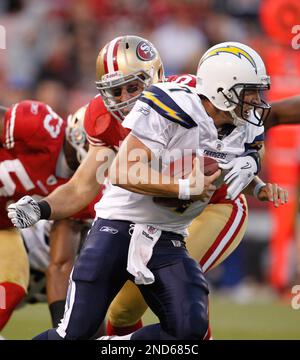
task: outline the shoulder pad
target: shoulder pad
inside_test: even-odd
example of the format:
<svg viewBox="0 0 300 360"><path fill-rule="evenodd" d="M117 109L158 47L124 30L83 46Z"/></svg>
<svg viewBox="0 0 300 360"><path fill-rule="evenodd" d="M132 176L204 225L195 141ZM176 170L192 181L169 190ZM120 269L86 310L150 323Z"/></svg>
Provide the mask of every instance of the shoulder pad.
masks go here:
<svg viewBox="0 0 300 360"><path fill-rule="evenodd" d="M25 100L18 103L9 108L5 115L5 140L4 145L8 150L14 147L16 143L22 143L26 144L26 147L37 148L41 148L48 140L57 139L63 137L64 135L63 129L65 128L65 122L47 105L41 102L29 100Z"/></svg>
<svg viewBox="0 0 300 360"><path fill-rule="evenodd" d="M167 94L166 89L170 93L180 91L188 93L188 92L192 93L188 87L180 86L176 84L166 83L158 85L152 85L150 88L143 92L139 100L147 104L151 107L163 117L184 127L189 129L198 125L195 122L174 100L171 96ZM164 89L161 85L172 85Z"/></svg>

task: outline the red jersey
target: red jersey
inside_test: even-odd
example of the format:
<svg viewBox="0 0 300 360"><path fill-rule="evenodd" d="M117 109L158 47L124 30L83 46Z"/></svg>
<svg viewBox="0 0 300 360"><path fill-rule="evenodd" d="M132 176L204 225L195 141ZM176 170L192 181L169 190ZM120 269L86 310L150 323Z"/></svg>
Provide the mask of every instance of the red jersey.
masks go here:
<svg viewBox="0 0 300 360"><path fill-rule="evenodd" d="M191 74L183 74L179 75L172 75L167 78L167 81L170 82L181 83L179 84L187 85L194 88L196 87L196 76Z"/></svg>
<svg viewBox="0 0 300 360"><path fill-rule="evenodd" d="M6 208L9 203L18 201L21 197L25 195L45 197L50 193L58 186L66 182L68 178L57 177L57 164L62 149L65 136L65 129L66 125L65 121L61 118L47 105L36 101L23 101L10 107L5 115L3 132L1 140L2 146L0 149L0 229L13 226L7 216ZM94 217L94 210L91 215L91 209L88 210L75 217Z"/></svg>

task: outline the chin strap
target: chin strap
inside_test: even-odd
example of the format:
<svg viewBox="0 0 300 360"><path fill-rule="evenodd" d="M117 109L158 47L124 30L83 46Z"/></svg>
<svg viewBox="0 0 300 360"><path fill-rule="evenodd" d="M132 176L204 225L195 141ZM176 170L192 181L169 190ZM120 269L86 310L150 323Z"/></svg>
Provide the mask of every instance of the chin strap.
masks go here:
<svg viewBox="0 0 300 360"><path fill-rule="evenodd" d="M245 120L242 119L238 117L234 111L235 110L233 110L229 111L229 112L233 120L233 125L237 126L241 126L245 124Z"/></svg>
<svg viewBox="0 0 300 360"><path fill-rule="evenodd" d="M230 100L232 99L233 95L230 90L223 90L223 88L220 92L222 93L225 99L224 105L228 107L228 108L232 106L232 102ZM238 117L234 111L235 110L227 110L230 114L232 118L233 122L233 125L237 126L241 126L244 124L244 120L242 118Z"/></svg>

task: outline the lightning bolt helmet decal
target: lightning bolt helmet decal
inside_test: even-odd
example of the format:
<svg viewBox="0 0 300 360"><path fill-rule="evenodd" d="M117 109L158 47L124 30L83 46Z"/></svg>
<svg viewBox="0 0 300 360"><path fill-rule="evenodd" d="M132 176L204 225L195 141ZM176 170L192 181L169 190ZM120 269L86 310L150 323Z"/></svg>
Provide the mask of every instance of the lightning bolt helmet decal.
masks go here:
<svg viewBox="0 0 300 360"><path fill-rule="evenodd" d="M207 53L202 57L200 61L200 65L206 60L211 57L219 55L221 53L228 53L238 57L241 58L242 56L247 59L254 68L256 73L257 73L257 67L255 61L251 55L246 51L243 49L236 46L227 45L229 46L215 48Z"/></svg>

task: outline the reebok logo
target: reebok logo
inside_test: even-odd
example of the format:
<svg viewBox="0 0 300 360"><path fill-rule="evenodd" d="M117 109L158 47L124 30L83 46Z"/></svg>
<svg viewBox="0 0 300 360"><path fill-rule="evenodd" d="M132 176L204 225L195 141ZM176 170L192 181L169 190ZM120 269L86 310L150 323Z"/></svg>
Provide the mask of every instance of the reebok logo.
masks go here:
<svg viewBox="0 0 300 360"><path fill-rule="evenodd" d="M118 230L110 227L108 226L102 226L99 231L108 232L114 234L118 233Z"/></svg>
<svg viewBox="0 0 300 360"><path fill-rule="evenodd" d="M147 232L143 231L142 234L143 235L147 238L151 240L152 241L153 241L153 237L150 236Z"/></svg>

